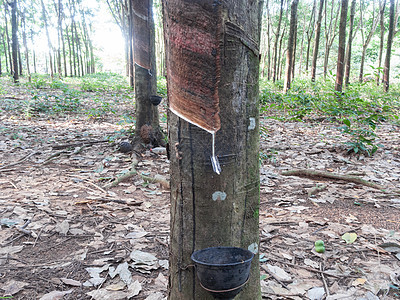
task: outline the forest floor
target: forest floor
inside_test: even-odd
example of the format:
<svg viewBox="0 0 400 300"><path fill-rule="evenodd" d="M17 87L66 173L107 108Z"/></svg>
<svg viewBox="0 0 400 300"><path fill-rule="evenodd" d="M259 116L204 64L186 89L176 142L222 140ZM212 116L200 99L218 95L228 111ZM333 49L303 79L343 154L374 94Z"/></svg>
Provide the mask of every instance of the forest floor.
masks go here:
<svg viewBox="0 0 400 300"><path fill-rule="evenodd" d="M78 104L85 109L75 112L48 113L48 107L37 101L56 101L59 106L61 97L47 97L58 94L56 90L47 89L33 93L26 86L5 86L0 102L0 298L19 299L139 299L156 300L167 299L169 212L169 190L165 183L169 177L169 165L166 155L147 151L138 157L137 174L115 187L107 188L106 183L132 168L132 156L119 152L116 145L127 136L132 124L121 122L122 116L129 116L134 110L131 99L120 93L83 93ZM379 126L378 134L384 147L371 157L348 156L341 143L346 139L333 123L308 121L302 122L283 122L262 116L261 125L265 129L261 141L262 164L261 168L260 253L263 299L400 299L400 127L386 123ZM284 176L286 170L302 169L358 177L383 187L384 190L345 180L336 180L323 177ZM326 253L317 253L314 248L315 240L324 240ZM149 183L144 178L157 176L162 183ZM114 113L104 110L104 102L115 106ZM92 100L101 97L103 104ZM72 104L70 98L64 107Z"/></svg>

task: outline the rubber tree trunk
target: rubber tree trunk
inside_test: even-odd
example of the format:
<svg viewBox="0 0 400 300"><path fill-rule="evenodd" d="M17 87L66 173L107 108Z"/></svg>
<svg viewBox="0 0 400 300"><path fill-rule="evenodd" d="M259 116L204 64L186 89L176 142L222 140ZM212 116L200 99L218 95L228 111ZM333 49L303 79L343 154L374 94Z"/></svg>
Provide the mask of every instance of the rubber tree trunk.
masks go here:
<svg viewBox="0 0 400 300"><path fill-rule="evenodd" d="M377 77L376 79L378 87L380 83L381 72L382 58L384 42L385 25L384 14L385 9L386 5L386 0L381 0L379 4L380 12L380 38L379 55L378 60Z"/></svg>
<svg viewBox="0 0 400 300"><path fill-rule="evenodd" d="M321 29L321 24L323 12L324 2L324 0L320 0L318 15L316 25L315 31L316 33L314 44L313 53L312 64L311 75L311 79L314 83L316 76L316 70L318 54L319 45L320 41Z"/></svg>
<svg viewBox="0 0 400 300"><path fill-rule="evenodd" d="M339 46L338 53L337 68L336 79L335 90L338 92L342 92L343 80L344 71L345 55L346 33L347 14L348 8L348 0L341 0L341 11L339 29Z"/></svg>
<svg viewBox="0 0 400 300"><path fill-rule="evenodd" d="M153 0L132 0L133 22L133 41L134 49L133 53L134 57L135 90L136 114L135 141L139 141L146 144L150 144L157 146L164 143L159 123L159 115L157 106L153 105L150 99L152 95L156 95L157 89L156 63L155 52L155 32L153 14Z"/></svg>
<svg viewBox="0 0 400 300"><path fill-rule="evenodd" d="M17 1L15 0L9 3L11 7L11 14L12 20L11 18L12 34L12 52L13 78L15 83L19 82L19 78L18 57L18 36L17 34L18 30L17 25L18 27L17 20Z"/></svg>
<svg viewBox="0 0 400 300"><path fill-rule="evenodd" d="M262 7L262 0L232 0L221 1L199 0L170 0L163 2L169 108L181 112L182 119L170 110L169 115L170 170L171 178L171 217L169 287L168 300L208 300L213 299L200 285L190 257L195 250L216 246L234 246L249 249L256 253L252 263L249 281L236 299L261 300L258 247L259 239L259 165L258 161L259 129L258 91L259 87L259 49ZM215 153L218 157L222 168L220 175L214 172L210 159L212 152L212 134L215 130Z"/></svg>
<svg viewBox="0 0 400 300"><path fill-rule="evenodd" d="M384 73L383 77L384 91L388 93L389 87L389 79L390 67L391 53L393 41L394 34L394 30L395 8L395 2L394 0L390 0L390 10L389 14L390 18L389 19L389 27L387 45L385 60L384 67Z"/></svg>
<svg viewBox="0 0 400 300"><path fill-rule="evenodd" d="M278 66L279 62L278 57L278 44L280 33L281 25L282 21L283 9L283 4L284 0L281 0L280 5L280 11L278 24L276 34L274 45L273 67L273 81L275 82L278 78Z"/></svg>
<svg viewBox="0 0 400 300"><path fill-rule="evenodd" d="M293 0L291 6L290 25L288 41L288 44L286 60L286 69L284 85L284 90L285 92L289 90L291 86L292 76L293 67L294 61L294 50L295 36L297 20L297 9L299 0Z"/></svg>
<svg viewBox="0 0 400 300"><path fill-rule="evenodd" d="M352 45L353 37L353 33L354 21L356 4L356 0L352 0L350 12L349 36L348 39L346 54L345 77L345 82L346 86L349 85L350 78L351 58Z"/></svg>

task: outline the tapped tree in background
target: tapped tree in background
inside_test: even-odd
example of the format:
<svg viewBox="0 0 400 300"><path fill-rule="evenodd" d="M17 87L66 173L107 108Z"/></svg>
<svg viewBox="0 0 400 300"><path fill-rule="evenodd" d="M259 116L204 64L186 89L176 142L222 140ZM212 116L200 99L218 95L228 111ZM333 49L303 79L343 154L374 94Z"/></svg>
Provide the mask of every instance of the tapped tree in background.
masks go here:
<svg viewBox="0 0 400 300"><path fill-rule="evenodd" d="M170 0L163 3L169 109L169 127L171 190L171 224L170 239L169 300L209 300L213 297L200 286L190 256L196 250L217 246L233 246L251 250L256 253L252 263L249 281L236 299L261 300L258 247L259 237L259 164L258 160L259 138L259 45L261 24L262 0L232 0L220 1L200 0ZM222 170L220 174L214 172L210 158L214 153L219 159ZM213 145L213 133L215 137L215 151Z"/></svg>
<svg viewBox="0 0 400 300"><path fill-rule="evenodd" d="M156 95L157 89L157 84L155 50L155 34L153 14L153 0L131 0L131 4L133 28L133 46L135 85L136 118L135 137L135 143L151 144L157 146L164 143L162 133L159 124L159 115L157 106L152 103L151 98Z"/></svg>
<svg viewBox="0 0 400 300"><path fill-rule="evenodd" d="M289 90L291 86L292 77L293 71L293 67L295 59L294 54L294 46L296 33L297 23L297 9L299 0L293 0L291 6L290 26L287 52L286 63L286 71L284 85L284 90L285 92Z"/></svg>
<svg viewBox="0 0 400 300"><path fill-rule="evenodd" d="M341 9L339 29L339 47L338 52L337 69L336 78L335 91L340 92L342 92L343 80L344 71L345 55L346 33L347 14L348 8L348 0L341 0Z"/></svg>

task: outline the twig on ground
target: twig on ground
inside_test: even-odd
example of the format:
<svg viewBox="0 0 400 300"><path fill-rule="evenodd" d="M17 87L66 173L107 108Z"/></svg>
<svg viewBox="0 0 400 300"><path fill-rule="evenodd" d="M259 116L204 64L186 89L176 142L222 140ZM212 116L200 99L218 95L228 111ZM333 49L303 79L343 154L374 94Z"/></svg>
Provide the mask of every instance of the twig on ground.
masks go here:
<svg viewBox="0 0 400 300"><path fill-rule="evenodd" d="M57 145L53 145L52 148L56 150L59 150L72 147L87 146L93 145L99 143L103 143L110 142L107 140L102 140L98 141L90 141L75 143L65 144Z"/></svg>
<svg viewBox="0 0 400 300"><path fill-rule="evenodd" d="M320 262L320 273L323 283L325 291L327 297L331 296L330 295L329 289L326 281L326 278L325 278L322 266L322 262Z"/></svg>
<svg viewBox="0 0 400 300"><path fill-rule="evenodd" d="M110 183L106 184L104 187L104 189L106 189L117 186L119 183L130 178L134 176L138 173L136 169L136 165L137 166L139 162L135 154L132 154L132 161L130 171L121 175L115 179Z"/></svg>
<svg viewBox="0 0 400 300"><path fill-rule="evenodd" d="M315 273L322 273L327 276L330 276L336 278L349 277L351 276L344 275L340 276L328 273L324 271L322 271L306 266L305 266L294 264L277 259L268 257L270 258L267 259L271 260L294 267L298 267Z"/></svg>
<svg viewBox="0 0 400 300"><path fill-rule="evenodd" d="M382 186L365 180L358 177L327 172L319 171L304 169L294 169L296 170L291 170L282 172L281 175L286 176L287 176L309 177L313 178L317 177L337 180L341 180L359 184L373 188L381 191L387 193L387 191Z"/></svg>
<svg viewBox="0 0 400 300"><path fill-rule="evenodd" d="M35 151L27 155L15 162L7 165L1 166L0 169L1 170L14 166L21 163L22 162L26 160L32 156L40 152L37 151Z"/></svg>

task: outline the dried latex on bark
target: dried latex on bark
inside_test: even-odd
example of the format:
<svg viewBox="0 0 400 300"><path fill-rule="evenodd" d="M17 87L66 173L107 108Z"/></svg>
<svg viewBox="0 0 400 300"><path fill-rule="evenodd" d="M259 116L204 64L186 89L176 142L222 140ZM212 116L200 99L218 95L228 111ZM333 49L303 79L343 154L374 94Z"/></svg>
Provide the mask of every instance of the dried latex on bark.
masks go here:
<svg viewBox="0 0 400 300"><path fill-rule="evenodd" d="M218 86L220 75L220 64L221 26L220 5L218 1L202 0L168 0L175 3L168 6L176 8L173 12L168 11L165 20L165 29L169 38L166 42L166 49L168 65L168 73L169 107L172 112L189 122L213 134L220 129Z"/></svg>

